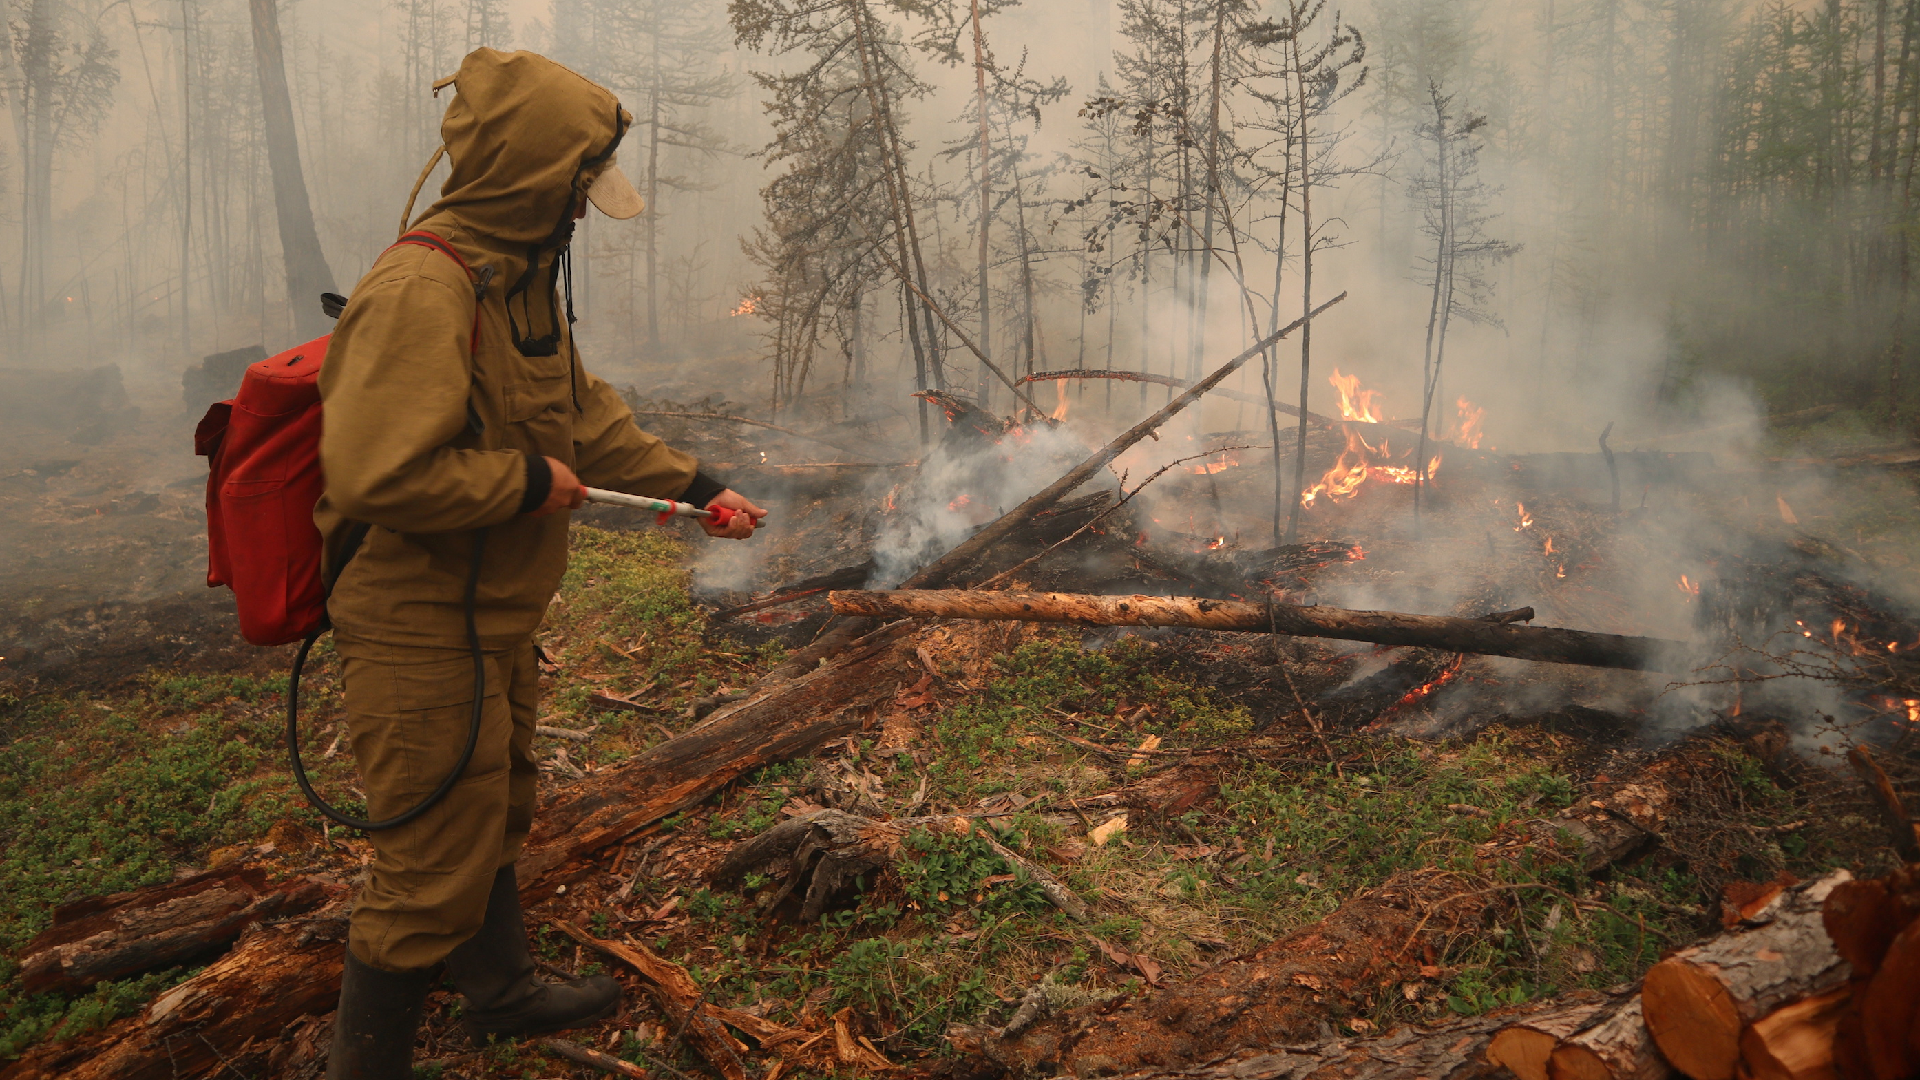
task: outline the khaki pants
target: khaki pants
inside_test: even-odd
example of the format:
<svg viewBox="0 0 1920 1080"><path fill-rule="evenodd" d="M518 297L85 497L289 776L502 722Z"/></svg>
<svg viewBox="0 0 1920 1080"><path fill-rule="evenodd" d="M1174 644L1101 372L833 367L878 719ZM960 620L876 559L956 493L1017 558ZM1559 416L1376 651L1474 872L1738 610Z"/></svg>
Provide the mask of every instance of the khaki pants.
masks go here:
<svg viewBox="0 0 1920 1080"><path fill-rule="evenodd" d="M537 713L539 675L531 638L508 649L485 652L485 690L479 741L463 777L426 813L399 827L369 834L376 853L369 874L351 912L349 947L362 962L389 971L420 969L437 963L480 928L495 872L516 860L533 821L537 769L531 751ZM457 763L469 732L475 679L471 654L464 648L426 648L383 645L336 635L336 648L342 658L349 731L371 818L378 820L404 812L432 792Z"/></svg>

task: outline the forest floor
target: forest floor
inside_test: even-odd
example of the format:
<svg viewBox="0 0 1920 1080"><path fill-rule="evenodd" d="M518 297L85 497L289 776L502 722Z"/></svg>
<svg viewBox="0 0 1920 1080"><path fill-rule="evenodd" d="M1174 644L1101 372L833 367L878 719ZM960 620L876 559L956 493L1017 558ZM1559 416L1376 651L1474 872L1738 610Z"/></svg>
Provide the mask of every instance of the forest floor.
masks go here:
<svg viewBox="0 0 1920 1080"><path fill-rule="evenodd" d="M1489 1010L1574 988L1629 982L1664 952L1719 925L1718 897L1733 883L1846 866L1876 872L1894 861L1847 778L1805 763L1738 725L1709 726L1667 747L1602 742L1572 723L1493 721L1458 739L1316 730L1303 709L1258 715L1218 686L1223 669L1301 660L1303 648L1213 634L1121 637L1089 650L1080 631L966 624L922 629L911 644L927 676L894 699L877 729L760 774L667 823L617 877L599 875L531 913L541 956L567 971L600 971L602 961L547 924L564 917L602 938L634 940L683 965L714 1002L805 1028L839 1012L888 1061L925 1072L949 1058L948 1025L1004 1018L1027 990L1044 980L1090 1000L1168 985L1283 936L1404 873L1442 869L1502 896L1481 925L1423 960L1418 980L1334 1003L1323 1021L1342 1033ZM242 857L349 882L369 858L365 840L329 831L297 795L280 750L282 674L200 674L156 668L124 690L52 694L16 705L19 736L0 751L0 953L13 954L62 900L135 887ZM669 532L575 530L574 562L541 639L553 661L542 723L588 734L585 740L541 738L551 794L691 726L699 699L746 685L781 657L778 646L747 647L710 628L688 590L688 546ZM707 877L736 843L821 804L852 805L873 816L983 815L1002 844L1049 869L1094 909L1090 922L1069 921L979 835L925 827L908 835L903 856L812 925L761 905L779 883L751 874L738 892L711 886ZM1686 783L1654 852L1599 878L1583 872L1574 853L1528 829L1614 776L1629 776L1657 757L1678 765ZM128 1016L190 969L152 973L73 996L17 994L10 966L0 966L0 1058ZM521 1043L469 1048L450 991L440 991L420 1051L428 1077L593 1075ZM1216 780L1177 813L1145 816L1077 806L1200 749ZM619 1014L574 1038L631 1060L700 1065L637 993ZM310 686L307 750L324 790L351 792L351 758L339 750L339 694L325 664ZM597 707L595 694L647 702L643 711Z"/></svg>
<svg viewBox="0 0 1920 1080"><path fill-rule="evenodd" d="M558 969L634 976L557 928L643 945L686 969L708 1001L830 1039L782 1075L954 1073L977 1067L968 1025L1003 1024L1036 986L1063 1005L1141 1000L1214 976L1367 899L1415 884L1483 902L1458 925L1428 913L1392 950L1406 962L1323 985L1307 975L1304 1041L1505 1009L1568 991L1629 984L1665 953L1721 927L1724 902L1758 883L1840 867L1877 875L1898 863L1868 800L1836 755L1852 730L1819 713L1830 704L1868 716L1883 761L1905 789L1920 777L1915 738L1893 741L1899 698L1854 686L1815 706L1760 685L1683 687L1645 676L1408 650L1207 632L954 623L919 626L896 647L907 673L856 734L754 774L642 834L528 914L542 958ZM8 516L0 604L28 634L0 685L0 1066L32 1047L80 1039L140 1010L198 968L159 970L69 994L24 992L15 957L61 904L243 861L349 889L371 858L365 839L326 826L298 795L283 754L285 652L238 647L220 594L201 590L192 460L141 460L137 432L116 449L0 445L0 506ZM1592 487L1513 495L1474 480L1464 457L1447 465L1451 508L1418 537L1403 530L1406 490L1378 486L1314 526L1336 553L1266 580L1286 598L1466 615L1537 605L1541 622L1596 630L1679 633L1696 614L1680 574L1715 577L1719 611L1859 611L1846 634L1920 635L1895 602L1853 583L1903 579L1917 562L1920 505L1909 473L1813 469L1692 484L1650 481L1610 515ZM904 489L888 474L831 490L787 489L757 579L724 593L700 581L716 565L689 526L638 527L597 510L575 523L572 565L538 638L546 652L543 802L590 790L603 772L686 731L774 668L825 621L824 597L719 622L713 612L760 589L859 560L873 547L873 512ZM1071 550L1024 573L1035 586L1131 592L1138 565L1098 581L1099 559L1153 551L1161 591L1189 591L1233 567L1240 531L1257 536L1271 472L1171 473L1100 549ZM746 839L821 808L916 822L888 861L807 921L775 870L722 887L713 874ZM441 989L421 1039L423 1077L595 1076L526 1042L473 1048L459 1032L457 997ZM303 752L321 788L349 809L358 795L326 644L304 688ZM706 1065L634 984L620 1013L571 1038L630 1061L700 1073ZM1596 863L1565 827L1569 815L1647 782L1667 792L1646 844ZM1838 429L1767 453L1841 459L1863 446L1861 432ZM1003 850L1049 872L1089 906L1087 920L1069 919ZM296 1032L287 1076L313 1074L324 1026ZM702 460L753 461L755 444L732 436ZM1338 435L1319 433L1316 469L1342 452Z"/></svg>

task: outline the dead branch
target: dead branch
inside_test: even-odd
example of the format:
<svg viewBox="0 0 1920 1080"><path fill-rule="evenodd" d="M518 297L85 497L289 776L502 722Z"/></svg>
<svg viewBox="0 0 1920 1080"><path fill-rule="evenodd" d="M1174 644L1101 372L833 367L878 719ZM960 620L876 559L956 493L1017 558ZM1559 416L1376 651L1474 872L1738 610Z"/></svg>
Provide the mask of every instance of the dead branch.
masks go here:
<svg viewBox="0 0 1920 1080"><path fill-rule="evenodd" d="M994 593L966 590L905 590L893 592L836 590L829 597L840 614L887 618L932 618L1112 625L1173 626L1349 640L1597 667L1676 672L1689 670L1690 647L1679 641L1490 622L1485 620L1280 604L1265 605L1189 597L1108 596L1053 593Z"/></svg>
<svg viewBox="0 0 1920 1080"><path fill-rule="evenodd" d="M1847 758L1850 766L1863 783L1887 830L1892 844L1904 860L1920 862L1920 825L1913 820L1889 777L1865 747L1856 745L1848 749Z"/></svg>
<svg viewBox="0 0 1920 1080"><path fill-rule="evenodd" d="M556 1038L543 1038L538 1043L545 1050L557 1056L613 1075L627 1077L637 1080L654 1080L653 1074L644 1069L618 1058L588 1048L567 1040Z"/></svg>
<svg viewBox="0 0 1920 1080"><path fill-rule="evenodd" d="M1142 372L1098 369L1074 369L1058 371L1037 372L1022 378L1022 383L1083 379L1101 379L1144 383L1178 389L1186 389L1192 385L1190 381L1168 376ZM1264 401L1257 395L1222 388L1212 391L1225 399L1254 404L1270 404L1274 410L1285 415L1301 418L1328 428L1334 427L1340 421L1309 411L1304 413L1296 406L1278 401Z"/></svg>

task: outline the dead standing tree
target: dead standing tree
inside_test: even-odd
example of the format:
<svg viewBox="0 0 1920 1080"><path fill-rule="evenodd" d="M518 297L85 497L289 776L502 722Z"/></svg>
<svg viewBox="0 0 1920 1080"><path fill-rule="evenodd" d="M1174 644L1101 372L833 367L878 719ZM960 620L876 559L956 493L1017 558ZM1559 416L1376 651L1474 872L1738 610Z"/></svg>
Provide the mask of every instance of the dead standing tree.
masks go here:
<svg viewBox="0 0 1920 1080"><path fill-rule="evenodd" d="M1443 95L1437 82L1428 83L1432 119L1417 130L1428 153L1427 169L1411 183L1424 215L1422 230L1434 243L1433 255L1426 261L1431 273L1431 297L1425 339L1421 425L1415 460L1414 513L1418 522L1429 474L1427 451L1435 400L1440 394L1447 335L1453 316L1498 327L1499 321L1487 308L1494 286L1483 274L1484 266L1506 259L1518 251L1518 246L1488 236L1485 229L1492 216L1486 207L1496 192L1478 178L1479 131L1487 124L1485 116L1456 116L1451 110L1455 95Z"/></svg>
<svg viewBox="0 0 1920 1080"><path fill-rule="evenodd" d="M1333 15L1325 40L1311 46L1302 44L1326 9L1325 0L1288 0L1287 19L1270 21L1246 29L1252 44L1275 47L1280 62L1266 74L1279 81L1279 93L1255 91L1272 109L1270 128L1280 135L1280 204L1270 325L1277 325L1281 304L1281 286L1286 258L1287 217L1296 202L1301 226L1300 272L1302 312L1313 310L1313 260L1316 251L1336 243L1323 224L1317 227L1312 212L1312 191L1356 170L1337 163L1336 152L1345 132L1316 130L1338 102L1365 84L1366 42L1357 29ZM1270 405L1268 414L1275 464L1274 542L1281 542L1279 518L1282 499L1289 503L1284 542L1297 543L1302 494L1305 490L1306 426L1298 425L1290 499L1283 490L1279 457L1278 410ZM1311 322L1302 328L1298 410L1306 416L1311 374ZM1266 364L1268 400L1275 398L1275 362Z"/></svg>

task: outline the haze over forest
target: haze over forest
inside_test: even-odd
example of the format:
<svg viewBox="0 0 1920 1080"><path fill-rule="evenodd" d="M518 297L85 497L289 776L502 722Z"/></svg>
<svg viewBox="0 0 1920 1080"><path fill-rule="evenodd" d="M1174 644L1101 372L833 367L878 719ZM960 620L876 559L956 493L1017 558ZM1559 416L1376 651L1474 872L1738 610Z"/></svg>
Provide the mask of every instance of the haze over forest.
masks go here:
<svg viewBox="0 0 1920 1080"><path fill-rule="evenodd" d="M810 13L790 0L573 0L548 6L490 0L280 4L277 13L305 183L330 276L343 293L395 234L406 193L439 140L435 83L475 46L538 49L615 89L636 118L619 157L652 206L640 221L591 221L576 242L580 331L589 364L642 387L727 397L763 414L809 408L829 417L867 395L884 411L908 411L915 386L948 386L1008 412L1011 398L955 333L967 334L1010 375L1084 366L1190 377L1342 289L1352 298L1316 326L1310 391L1315 409L1334 409L1331 369L1360 375L1403 418L1431 397L1436 425L1452 424L1458 395L1488 407L1488 437L1536 446L1580 442L1616 414L1646 430L1691 414L1723 386L1746 387L1775 412L1836 403L1880 424L1909 422L1914 163L1920 154L1920 3L1866 0L1755 4L1720 0L1089 0L851 0ZM288 305L250 11L260 0L11 0L0 74L9 108L0 197L0 339L14 367L107 364L165 382L202 354L257 342L278 350L311 330L310 296ZM1299 335L1278 351L1276 394L1297 396ZM1211 425L1255 427L1244 407L1225 407ZM698 361L746 357L721 384Z"/></svg>

